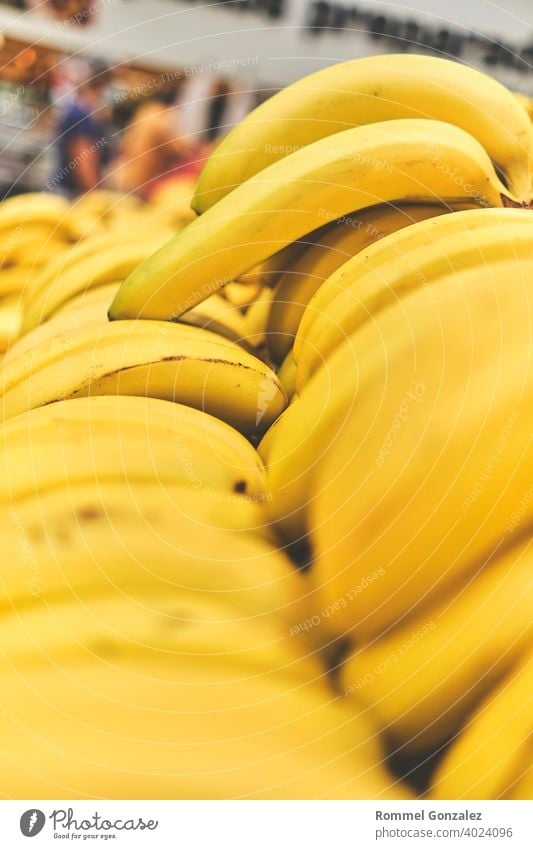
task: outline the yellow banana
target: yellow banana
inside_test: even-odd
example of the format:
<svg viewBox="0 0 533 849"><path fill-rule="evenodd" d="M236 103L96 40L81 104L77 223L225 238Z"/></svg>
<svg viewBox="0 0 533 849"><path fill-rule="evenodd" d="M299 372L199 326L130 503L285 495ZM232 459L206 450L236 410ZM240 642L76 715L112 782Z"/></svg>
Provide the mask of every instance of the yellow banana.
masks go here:
<svg viewBox="0 0 533 849"><path fill-rule="evenodd" d="M523 756L530 754L530 742L533 729L532 693L533 683L533 655L530 651L503 680L495 692L490 694L468 722L456 741L452 741L437 769L431 792L431 799L494 799L503 796L523 770Z"/></svg>
<svg viewBox="0 0 533 849"><path fill-rule="evenodd" d="M100 482L105 479L176 482L193 487L240 493L260 498L265 495L265 474L255 449L235 430L217 419L191 407L151 398L119 396L74 399L38 408L7 421L0 433L2 475L0 485L0 499L16 498L77 482Z"/></svg>
<svg viewBox="0 0 533 849"><path fill-rule="evenodd" d="M18 296L22 294L26 285L31 277L32 271L31 267L18 265L14 265L0 268L0 298L12 296Z"/></svg>
<svg viewBox="0 0 533 849"><path fill-rule="evenodd" d="M42 265L50 260L69 247L71 243L57 235L53 234L49 226L41 224L29 224L4 232L0 231L0 259L3 264L12 264L32 267Z"/></svg>
<svg viewBox="0 0 533 849"><path fill-rule="evenodd" d="M532 747L530 743L525 756L522 770L518 769L518 774L515 782L510 788L503 798L508 799L528 800L529 802L533 797L533 768Z"/></svg>
<svg viewBox="0 0 533 849"><path fill-rule="evenodd" d="M305 387L316 404L312 414L319 425L295 445L297 469L303 469L295 487L307 495L293 503L295 466L268 475L275 508L280 485L287 484L292 505L309 505L315 560L312 573L323 606L333 604L348 594L379 565L386 574L365 590L365 616L360 620L351 606L335 609L331 620L339 630L350 629L362 641L381 633L403 615L471 573L500 543L502 537L513 535L512 514L525 501L521 525L524 533L533 519L529 470L532 459L531 424L532 364L523 352L531 349L531 289L533 265L531 258L490 264L441 281L435 288L435 303L421 290L378 316L347 341ZM320 415L325 403L316 401L320 388L329 402L327 415ZM318 474L306 468L313 462ZM324 440L324 422L330 423Z"/></svg>
<svg viewBox="0 0 533 849"><path fill-rule="evenodd" d="M432 297L431 289L440 278L455 274L459 280L466 269L476 266L482 269L493 262L530 256L530 236L533 223L533 212L529 210L514 210L476 209L419 222L392 235L349 260L330 276L309 303L298 330L294 353L298 366L297 386L299 390L342 340L380 312L422 287L426 291L428 298Z"/></svg>
<svg viewBox="0 0 533 849"><path fill-rule="evenodd" d="M462 64L428 56L395 54L361 58L334 65L304 78L283 90L256 109L222 141L208 161L198 181L192 207L202 214L235 188L262 170L296 150L350 127L398 119L434 119L455 124L476 138L499 169L513 193L527 200L531 191L529 160L532 148L530 123L528 114L512 93L492 78Z"/></svg>
<svg viewBox="0 0 533 849"><path fill-rule="evenodd" d="M11 296L0 300L0 352L7 351L11 345L15 343L20 332L20 328L22 319L22 312L19 296Z"/></svg>
<svg viewBox="0 0 533 849"><path fill-rule="evenodd" d="M250 345L252 349L259 350L264 358L268 358L267 345L267 324L274 297L274 291L272 288L265 286L256 299L247 309L243 317L244 325L243 340Z"/></svg>
<svg viewBox="0 0 533 849"><path fill-rule="evenodd" d="M23 233L25 226L47 225L52 235L67 239L76 238L77 234L73 230L70 219L70 205L68 201L58 195L44 192L36 192L17 195L2 201L0 205L0 232L9 233L14 237Z"/></svg>
<svg viewBox="0 0 533 849"><path fill-rule="evenodd" d="M120 284L116 282L90 289L80 295L76 296L64 304L49 318L44 322L20 337L10 348L4 360L4 364L13 360L21 355L30 353L42 343L46 341L51 341L58 336L65 333L75 334L81 327L95 326L107 324L107 309ZM21 320L22 318L22 304L21 306Z"/></svg>
<svg viewBox="0 0 533 849"><path fill-rule="evenodd" d="M180 314L270 256L281 247L301 238L329 220L379 203L412 201L501 207L506 192L482 146L465 132L449 124L424 120L395 120L348 130L295 152L251 178L159 250L126 279L109 310L111 319L146 317L167 319Z"/></svg>
<svg viewBox="0 0 533 849"><path fill-rule="evenodd" d="M166 240L164 234L159 233L155 235L148 234L135 240L120 241L113 247L92 253L76 262L68 258L65 265L52 277L48 272L48 285L40 285L38 293L31 285L25 290L24 328L25 332L37 326L56 311L62 305L76 295L95 287L118 280L122 280L144 259Z"/></svg>
<svg viewBox="0 0 533 849"><path fill-rule="evenodd" d="M1 417L5 419L50 402L76 396L101 395L140 395L176 401L204 410L233 425L244 434L263 432L282 411L286 403L285 394L274 372L240 346L204 329L163 322L137 321L100 325L95 333L94 326L83 326L74 333L66 332L33 348L30 357L23 354L8 362L1 375L2 408Z"/></svg>
<svg viewBox="0 0 533 849"><path fill-rule="evenodd" d="M306 591L298 573L271 541L263 502L238 494L196 489L155 479L151 481L103 479L99 485L73 483L58 489L46 489L34 496L0 503L0 519L5 560L2 572L1 607L19 609L36 598L53 599L68 593L84 596L120 588L129 590L149 583L218 595L222 602L229 593L245 607L249 595L267 598L287 621L299 622L300 612L286 606L301 601L307 611Z"/></svg>
<svg viewBox="0 0 533 849"><path fill-rule="evenodd" d="M296 364L293 358L292 351L291 349L287 354L278 372L278 378L286 393L288 400L292 400L296 390L295 384L296 378Z"/></svg>
<svg viewBox="0 0 533 849"><path fill-rule="evenodd" d="M383 237L415 222L443 214L450 211L446 206L412 204L398 207L394 205L371 207L352 216L347 216L330 225L317 240L298 255L278 281L267 328L269 348L275 361L281 362L292 345L307 304L325 280L350 258Z"/></svg>
<svg viewBox="0 0 533 849"><path fill-rule="evenodd" d="M533 637L531 614L533 602L533 582L532 577L533 549L529 541L512 548L488 562L480 561L478 571L466 587L456 588L439 598L438 603L411 618L407 607L403 618L381 637L368 645L362 645L343 663L340 673L341 690L348 695L355 694L358 702L365 704L373 715L377 726L386 730L387 736L404 750L417 751L434 748L456 734L470 712L507 672L523 651L531 646ZM350 603L356 616L365 617L366 593L363 587ZM376 581L381 577L378 570Z"/></svg>
<svg viewBox="0 0 533 849"><path fill-rule="evenodd" d="M222 799L409 798L380 762L382 756L365 716L355 717L333 698L320 678L320 669L299 656L294 646L286 646L286 665L291 672L278 671L278 656L274 653L269 666L254 663L254 656L241 660L243 647L254 641L252 625L243 637L241 650L220 656L216 639L211 643L214 656L199 661L199 652L130 652L123 656L105 655L105 644L98 647L104 658L75 663L47 664L18 672L4 661L0 664L2 739L0 769L3 792L13 798L87 798ZM153 624L181 637L200 631L176 620L181 612L166 608ZM280 631L270 628L270 640L282 639ZM222 621L218 630L223 645L225 629Z"/></svg>
<svg viewBox="0 0 533 849"><path fill-rule="evenodd" d="M240 343L247 334L245 319L240 310L216 292L197 306L180 317L179 322L205 328L229 339ZM110 297L107 308L112 299Z"/></svg>

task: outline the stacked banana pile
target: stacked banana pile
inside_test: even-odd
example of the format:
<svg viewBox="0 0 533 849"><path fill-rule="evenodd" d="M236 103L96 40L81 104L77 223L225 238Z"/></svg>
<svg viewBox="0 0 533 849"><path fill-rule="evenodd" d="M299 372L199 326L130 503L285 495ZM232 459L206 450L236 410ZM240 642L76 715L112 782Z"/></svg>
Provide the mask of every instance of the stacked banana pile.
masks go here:
<svg viewBox="0 0 533 849"><path fill-rule="evenodd" d="M33 269L21 288L20 338L5 353L1 375L3 544L5 552L0 766L5 794L37 797L208 798L407 798L422 791L433 798L527 798L531 791L531 709L533 443L531 439L533 220L530 204L533 129L520 100L491 79L460 65L429 57L404 55L354 60L307 77L267 101L229 134L207 162L193 196L194 221L178 185L147 205L101 194L83 199L59 219L78 222L70 245Z"/></svg>

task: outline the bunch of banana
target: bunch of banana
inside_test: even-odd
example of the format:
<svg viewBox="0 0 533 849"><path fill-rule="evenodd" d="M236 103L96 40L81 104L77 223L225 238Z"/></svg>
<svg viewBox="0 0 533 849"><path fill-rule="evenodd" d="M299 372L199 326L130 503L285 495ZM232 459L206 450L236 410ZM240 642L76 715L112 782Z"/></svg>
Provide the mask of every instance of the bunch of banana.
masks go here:
<svg viewBox="0 0 533 849"><path fill-rule="evenodd" d="M256 109L224 138L208 161L199 179L193 203L197 213L203 213L252 176L295 151L352 127L398 119L432 119L455 124L477 139L502 174L512 194L528 199L531 190L529 164L532 146L532 133L527 112L515 96L492 78L462 64L428 56L399 54L368 57L334 65L304 78L283 90Z"/></svg>
<svg viewBox="0 0 533 849"><path fill-rule="evenodd" d="M18 358L23 354L27 356L42 343L51 341L63 334L68 334L72 336L83 327L93 327L96 333L96 326L107 324L107 309L121 282L113 282L89 289L67 301L55 311L53 315L45 321L22 335L11 345L6 353L3 361L4 365ZM23 310L22 303L20 303L20 318L21 324Z"/></svg>
<svg viewBox="0 0 533 849"><path fill-rule="evenodd" d="M60 196L43 192L17 195L4 200L0 204L0 233L4 244L10 237L16 242L19 238L23 238L26 232L35 234L40 231L36 228L44 228L39 232L68 241L75 241L78 237L78 233L71 216L71 207L68 201Z"/></svg>
<svg viewBox="0 0 533 849"><path fill-rule="evenodd" d="M1 621L2 636L8 640L0 667L4 732L0 756L3 791L14 798L27 793L37 798L83 797L227 799L408 798L382 764L382 754L364 714L355 717L327 691L320 664L286 636L287 628L273 616L261 615L239 605L232 593L222 602L212 594L187 593L176 587L152 588L141 586L94 596L55 598L53 608L43 598Z"/></svg>
<svg viewBox="0 0 533 849"><path fill-rule="evenodd" d="M329 220L384 202L444 203L452 207L463 204L502 207L509 192L499 178L486 152L474 138L455 126L437 121L400 119L346 130L323 141L317 141L271 165L238 187L138 267L124 282L110 309L111 319L143 317L165 319L178 315L278 251L324 224L324 209Z"/></svg>
<svg viewBox="0 0 533 849"><path fill-rule="evenodd" d="M530 235L533 213L523 210L461 212L413 225L370 247L366 253L345 264L353 269L353 295L340 291L346 307L333 324L324 309L324 323L337 345L326 355L309 342L298 345L312 302L304 314L293 352L296 363L296 399L266 435L259 450L268 468L272 498L272 516L287 538L295 541L308 533L311 525L308 511L318 492L314 480L326 461L333 443L344 433L351 452L340 460L343 466L355 450L360 461L357 475L345 481L357 500L357 482L369 477L362 502L379 504L390 489L390 466L386 462L398 431L403 437L410 430L402 424L418 411L422 421L432 415L428 438L438 439L432 423L449 428L447 416L439 417L427 401L422 402L424 374L445 367L451 389L459 400L466 378L461 364L458 377L454 369L458 359L451 342L462 331L465 338L455 347L467 346L466 361L474 360L480 364L471 381L484 380L488 361L500 357L500 347L507 346L509 357L515 344L527 350L530 343L528 295L530 288L528 275L531 262ZM490 299L486 308L500 346L482 332L484 317L474 305L472 319L465 310L471 299ZM514 333L508 324L504 341L502 325L506 309L520 312ZM519 367L509 366L518 381L527 377L527 360L521 359ZM447 400L442 395L436 398L443 379L436 375L429 391L441 404ZM374 454L366 448L372 436L377 440ZM422 246L418 252L412 248L418 233ZM372 265L382 254L388 258L387 263ZM417 351L423 344L428 365ZM514 307L507 303L516 286ZM367 419L361 413L363 403L368 403ZM408 247L404 250L394 249L402 240ZM322 511L331 511L324 497ZM315 320L321 328L322 312ZM479 323L475 341L470 338ZM519 426L527 427L525 414ZM357 289L359 268L362 285ZM499 309L499 296L506 306ZM397 371L394 386L390 376ZM372 522L364 525L372 533ZM404 409L406 395L409 417ZM508 276L515 278L507 287Z"/></svg>
<svg viewBox="0 0 533 849"><path fill-rule="evenodd" d="M441 279L453 276L459 281L463 272L472 267L480 268L507 260L529 258L533 214L531 210L504 210L486 209L465 211L451 215L431 218L405 228L354 256L331 274L311 299L299 325L294 344L294 358L298 365L297 387L299 391L320 366L344 340L383 310L394 305L414 291L424 289L429 299L434 298L433 288Z"/></svg>
<svg viewBox="0 0 533 849"><path fill-rule="evenodd" d="M353 650L343 662L338 675L342 692L367 706L394 746L413 753L422 752L443 744L459 731L474 709L501 681L532 642L533 632L531 613L533 598L532 566L533 550L528 540L497 553L480 562L478 572L470 583L461 588L442 593L434 603L413 616L408 609L376 639ZM363 589L350 606L363 608L366 601Z"/></svg>
<svg viewBox="0 0 533 849"><path fill-rule="evenodd" d="M267 337L270 351L274 361L281 362L292 347L299 326L307 306L313 296L339 267L371 244L415 222L441 215L449 211L445 206L412 204L399 206L392 205L371 207L353 216L348 216L330 225L292 261L277 283L274 299L267 326Z"/></svg>
<svg viewBox="0 0 533 849"><path fill-rule="evenodd" d="M4 352L18 336L21 330L22 314L20 300L22 293L35 272L68 248L78 236L68 220L69 205L65 199L44 193L32 193L8 198L0 203L0 352Z"/></svg>
<svg viewBox="0 0 533 849"><path fill-rule="evenodd" d="M299 497L293 508L307 514L316 557L311 574L323 607L334 606L329 622L339 631L349 631L361 641L368 641L453 586L469 580L506 537L511 537L511 516L523 501L522 531L526 534L533 516L529 493L532 451L529 409L533 382L532 364L523 352L531 349L530 301L533 261L509 259L465 271L459 278L445 279L436 285L436 305L429 301L424 291L417 292L377 317L349 339L305 387L315 396L314 419L319 424L305 438L270 446L282 457L291 449L295 457L290 470L268 467L273 509L279 510L278 489L285 484L285 504L298 489ZM364 590L364 603L346 603L379 564L386 573ZM316 389L329 384L330 403L325 413L316 403ZM329 421L327 446L324 440L324 421ZM293 402L285 416L298 406Z"/></svg>
<svg viewBox="0 0 533 849"><path fill-rule="evenodd" d="M437 799L481 799L510 798L531 800L531 747L532 723L531 696L533 681L533 655L530 650L518 659L509 674L504 677L471 717L467 721L466 726L449 746L434 776L431 797Z"/></svg>
<svg viewBox="0 0 533 849"><path fill-rule="evenodd" d="M109 395L126 395L147 396L175 401L203 410L222 419L248 435L262 432L279 416L286 403L286 396L273 370L241 346L205 329L179 324L151 321L132 321L80 326L73 332L69 330L32 346L31 351L9 359L0 376L0 415L3 420L57 400L80 396Z"/></svg>
<svg viewBox="0 0 533 849"><path fill-rule="evenodd" d="M185 485L246 494L254 498L263 498L266 493L266 477L256 452L247 440L227 424L196 409L158 399L126 396L104 397L70 399L38 408L7 421L0 435L2 473L0 487L0 500L10 497L18 497L80 482L99 482L118 479L145 481L179 482Z"/></svg>
<svg viewBox="0 0 533 849"><path fill-rule="evenodd" d="M34 274L24 289L24 312L23 331L27 332L51 316L58 308L76 295L111 282L120 281L147 256L153 253L168 237L168 232L159 227L158 232L131 232L119 238L113 232L85 239L58 257L39 272Z"/></svg>
<svg viewBox="0 0 533 849"><path fill-rule="evenodd" d="M408 797L381 762L384 755L363 712L357 717L329 692L321 663L310 647L290 635L305 614L306 585L282 552L264 537L264 504L239 494L213 490L213 473L197 452L207 474L200 490L165 479L144 480L132 466L131 478L120 480L103 475L98 485L80 480L70 465L68 488L40 475L38 494L20 489L0 501L0 522L5 555L3 590L0 732L0 772L5 791L16 798L24 792L44 798L63 792L74 798L97 795L163 798L388 798ZM170 403L117 398L55 404L58 423L91 426L97 435L116 404L122 409L125 431L141 434L147 426L159 442L166 436L152 420L152 412L177 417L184 442L192 448L200 440L193 427L194 411L169 412ZM225 449L235 439L237 460L247 467L253 450L215 421L205 421L205 440L214 437L214 450ZM7 439L28 432L32 415L9 423ZM34 440L40 439L55 415L52 409L43 425L34 419Z"/></svg>

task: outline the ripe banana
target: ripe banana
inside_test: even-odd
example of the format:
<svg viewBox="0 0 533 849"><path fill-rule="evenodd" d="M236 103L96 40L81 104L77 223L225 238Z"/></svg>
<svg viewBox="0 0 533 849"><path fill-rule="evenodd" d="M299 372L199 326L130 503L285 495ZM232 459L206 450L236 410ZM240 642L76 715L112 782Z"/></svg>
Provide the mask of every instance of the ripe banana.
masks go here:
<svg viewBox="0 0 533 849"><path fill-rule="evenodd" d="M249 596L263 598L275 607L286 621L292 623L300 621L300 610L293 610L297 600L307 607L304 588L300 576L271 540L263 503L243 495L196 489L162 481L115 480L103 479L98 487L73 481L68 487L44 490L38 495L0 503L0 522L5 560L2 575L1 608L25 606L37 597L52 600L69 592L84 597L120 588L129 590L150 583L192 591L217 594L222 602L228 593L242 607L250 604Z"/></svg>
<svg viewBox="0 0 533 849"><path fill-rule="evenodd" d="M301 238L329 220L384 202L418 202L502 206L506 192L484 150L474 138L451 124L422 120L395 120L348 130L297 151L249 180L202 217L193 222L134 271L123 284L110 309L111 319L146 317L167 319L180 314L270 256L281 247Z"/></svg>
<svg viewBox="0 0 533 849"><path fill-rule="evenodd" d="M278 372L278 379L283 387L289 401L291 401L295 394L296 366L291 349L287 354Z"/></svg>
<svg viewBox="0 0 533 849"><path fill-rule="evenodd" d="M399 206L394 205L371 207L352 216L346 216L328 227L316 241L299 254L279 280L276 286L275 299L272 306L267 327L268 344L273 358L276 362L281 362L293 344L299 325L308 303L325 280L342 265L365 248L389 234L418 221L441 215L450 211L446 206L412 204Z"/></svg>
<svg viewBox="0 0 533 849"><path fill-rule="evenodd" d="M16 265L0 268L0 299L11 296L19 296L23 291L28 282L31 277L32 271L31 267Z"/></svg>
<svg viewBox="0 0 533 849"><path fill-rule="evenodd" d="M494 799L505 795L529 763L526 759L530 753L530 742L533 729L531 698L533 683L533 655L530 651L503 680L495 692L491 693L471 718L456 740L451 743L437 769L431 792L432 799Z"/></svg>
<svg viewBox="0 0 533 849"><path fill-rule="evenodd" d="M262 593L260 588L221 592L202 588L185 591L178 587L158 584L148 580L135 586L110 588L104 593L91 591L82 598L70 590L57 597L51 605L44 596L15 612L5 612L0 621L4 660L24 671L40 666L95 660L107 665L119 664L124 659L164 661L173 657L177 665L185 653L195 658L199 680L211 668L216 657L223 666L227 655L234 655L242 670L249 666L258 673L270 670L286 678L294 688L322 675L317 661L304 645L287 637L287 624L278 608L279 601L294 612L298 601L282 583L279 575L290 572L291 566L279 554L280 570L272 550L272 575L265 569L265 577L278 581L277 592ZM212 563L212 572L225 571L218 564Z"/></svg>
<svg viewBox="0 0 533 849"><path fill-rule="evenodd" d="M275 295L273 289L265 286L261 291L256 300L249 306L244 315L243 320L244 325L243 336L243 340L254 350L258 350L263 359L268 359L267 342L267 324L273 301Z"/></svg>
<svg viewBox="0 0 533 849"><path fill-rule="evenodd" d="M101 325L95 333L95 326L83 326L74 333L66 332L33 348L31 356L20 355L6 364L0 379L1 418L6 419L28 410L70 397L94 395L139 395L176 401L203 410L229 423L245 434L261 432L277 418L286 404L285 394L273 371L240 346L206 330L168 322L136 321Z"/></svg>
<svg viewBox="0 0 533 849"><path fill-rule="evenodd" d="M48 270L40 281L37 277L37 285L26 287L24 299L24 333L37 326L55 312L58 308L76 295L95 287L118 280L122 280L141 262L155 251L165 240L164 231L155 235L147 234L134 240L130 239L116 242L106 250L92 251L84 257L74 262L71 254L53 274ZM78 251L81 255L85 253L86 249Z"/></svg>
<svg viewBox="0 0 533 849"><path fill-rule="evenodd" d="M360 448L352 428L351 412L360 409L369 391L380 395L372 401L375 408L368 411L369 419L359 418L361 447L374 432L381 441L373 456L360 449L365 459L362 465L378 486L383 475L390 474L386 461L396 435L398 418L407 419L404 401L411 411L419 409L424 396L423 373L431 368L415 370L415 362L423 362L418 356L419 334L430 363L436 367L444 357L444 344L453 351L453 298L459 299L458 312L464 309L470 298L481 298L484 275L487 298L502 285L506 274L515 277L513 285L520 291L523 314L517 326L518 335L528 344L528 332L523 322L528 314L526 285L523 281L524 270L520 263L514 262L470 272L461 281L444 279L434 286L436 295L430 300L422 289L390 309L378 314L373 322L368 322L352 337L348 338L316 373L262 440L258 450L268 469L269 485L273 495L271 505L272 517L288 539L297 540L309 531L308 511L316 490L314 480L334 444L343 432L355 451ZM449 328L440 324L441 301L447 300L446 312ZM379 505L384 492L388 492L390 483L383 483L381 492L375 496L375 506ZM394 367L406 374L397 374L394 388L390 383L389 373ZM399 391L398 408L389 410L389 402ZM426 337L425 327L434 327L434 341ZM480 352L492 342L486 338L479 343ZM496 306L491 302L492 318L497 326ZM494 345L488 359L499 353ZM473 327L467 326L465 343ZM455 384L459 392L463 384L459 379ZM449 357L449 382L453 382ZM356 488L355 476L350 483ZM522 372L516 371L517 380ZM351 449L345 460L352 456Z"/></svg>
<svg viewBox="0 0 533 849"><path fill-rule="evenodd" d="M532 147L532 135L528 114L512 93L492 78L462 64L428 56L395 54L361 58L332 66L306 77L283 90L260 106L225 137L208 161L198 181L192 207L199 213L203 213L252 176L295 151L351 127L398 119L434 119L455 124L476 138L503 175L512 193L527 200L531 191L529 163Z"/></svg>
<svg viewBox="0 0 533 849"><path fill-rule="evenodd" d="M530 743L524 759L523 768L518 770L516 781L504 796L505 799L526 800L530 801L533 797L533 768L532 747Z"/></svg>
<svg viewBox="0 0 533 849"><path fill-rule="evenodd" d="M236 342L242 342L247 333L244 317L240 310L219 294L215 293L180 317L179 322L198 327L203 327L226 338ZM115 292L106 305L109 307ZM107 308L105 315L107 321Z"/></svg>
<svg viewBox="0 0 533 849"><path fill-rule="evenodd" d="M68 239L78 238L74 231L69 217L70 205L68 201L56 194L35 192L17 195L4 200L0 205L0 232L10 234L14 237L23 231L26 226L45 225L51 230L53 235Z"/></svg>
<svg viewBox="0 0 533 849"><path fill-rule="evenodd" d="M193 408L153 398L119 396L73 399L39 408L6 421L0 436L2 474L0 484L0 499L17 498L74 483L92 482L96 485L104 480L126 480L174 482L199 489L208 488L227 493L239 493L258 498L264 498L266 481L264 470L255 450L237 431L215 418Z"/></svg>
<svg viewBox="0 0 533 849"><path fill-rule="evenodd" d="M71 336L82 327L86 327L107 324L107 309L119 286L119 281L94 288L74 297L63 305L49 318L44 322L20 337L9 349L3 362L5 364L24 354L30 353L42 343L46 341L51 341L62 334L69 333ZM22 319L22 304L20 308Z"/></svg>
<svg viewBox="0 0 533 849"><path fill-rule="evenodd" d="M0 353L8 350L12 344L14 344L20 332L20 328L22 319L22 311L18 295L0 299ZM3 357L2 364L5 361Z"/></svg>
<svg viewBox="0 0 533 849"><path fill-rule="evenodd" d="M513 531L510 518L530 488L533 365L523 353L531 349L531 290L533 259L504 261L465 271L459 278L443 279L435 288L435 304L420 290L366 324L341 347L306 386L314 402L313 417L321 424L294 446L296 461L274 480L269 473L274 508L281 484L294 488L295 466L304 472L297 484L299 501L290 504L309 504L315 560L311 574L324 607L345 598L379 564L386 574L365 590L365 615L361 616L349 605L335 610L331 619L337 630L349 629L360 641L381 633L408 611L427 603L447 586L465 579ZM525 534L533 518L533 505L526 501L521 526ZM320 388L329 402L327 416L321 415ZM310 475L305 464L314 463L319 473ZM287 451L286 441L277 452Z"/></svg>
<svg viewBox="0 0 533 849"><path fill-rule="evenodd" d="M476 266L481 269L506 259L528 258L531 254L531 229L533 225L533 212L529 210L476 209L422 221L392 235L349 260L330 276L310 302L299 327L293 354L298 365L297 387L298 391L338 345L371 318L422 287L431 299L433 286L444 276L456 276L459 281L465 270Z"/></svg>
<svg viewBox="0 0 533 849"><path fill-rule="evenodd" d="M380 762L382 755L364 715L355 717L333 698L322 681L319 665L312 665L285 641L285 663L291 674L278 671L278 653L273 653L269 666L254 663L254 656L241 658L245 646L253 641L253 625L248 628L238 651L219 655L217 635L224 642L225 625L222 620L210 643L212 654L199 662L199 653L187 652L189 631L198 640L201 628L179 622L180 606L154 614L154 630L165 629L176 649L160 652L133 649L124 655L105 654L106 644L98 646L103 657L75 663L65 661L16 670L3 659L0 665L1 709L5 729L0 754L0 774L4 793L15 798L67 798L248 799L404 799L409 797ZM283 632L270 627L270 641L281 640Z"/></svg>
<svg viewBox="0 0 533 849"><path fill-rule="evenodd" d="M0 231L0 259L2 265L9 264L28 266L32 267L42 265L69 247L71 243L54 234L48 225L30 223L5 232Z"/></svg>
<svg viewBox="0 0 533 849"><path fill-rule="evenodd" d="M456 734L468 715L509 670L523 651L531 646L533 638L531 611L533 603L533 583L531 579L533 551L529 541L495 556L490 562L481 562L477 573L466 587L453 589L439 598L436 604L413 617L405 609L405 616L380 638L369 644L360 646L343 664L340 671L341 689L348 695L355 694L358 702L367 706L378 727L385 729L393 744L411 752L434 748ZM363 589L351 604L363 616L367 593Z"/></svg>

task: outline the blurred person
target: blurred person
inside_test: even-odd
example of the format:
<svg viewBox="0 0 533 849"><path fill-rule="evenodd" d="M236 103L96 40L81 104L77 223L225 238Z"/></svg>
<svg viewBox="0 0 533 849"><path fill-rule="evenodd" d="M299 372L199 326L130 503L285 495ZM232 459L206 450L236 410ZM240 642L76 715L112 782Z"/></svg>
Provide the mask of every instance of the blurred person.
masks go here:
<svg viewBox="0 0 533 849"><path fill-rule="evenodd" d="M111 167L106 182L109 187L126 193L133 192L144 198L148 198L156 183L187 162L190 152L190 146L180 137L179 118L179 110L176 104L176 90L161 90L139 105L124 133L119 155Z"/></svg>
<svg viewBox="0 0 533 849"><path fill-rule="evenodd" d="M104 95L111 81L111 71L106 65L98 60L94 60L89 63L89 69L86 80L76 90L74 96L61 111L55 132L55 144L57 156L57 171L49 182L50 189L67 196L75 196L90 190L100 184L109 158L109 142L107 120L108 107Z"/></svg>
<svg viewBox="0 0 533 849"><path fill-rule="evenodd" d="M229 81L224 78L219 78L214 81L208 100L207 121L207 127L205 133L208 142L213 142L220 136L225 134L228 128L225 125L225 119L228 106L232 91Z"/></svg>

